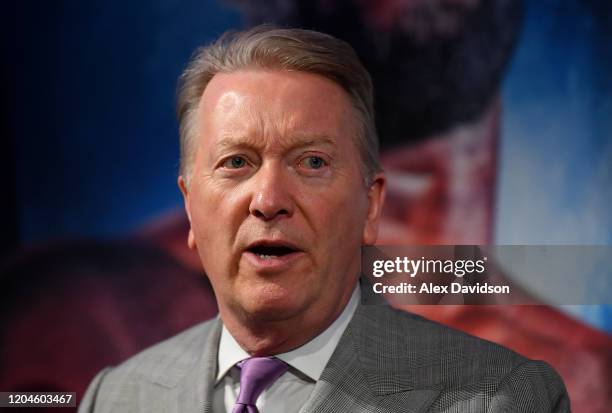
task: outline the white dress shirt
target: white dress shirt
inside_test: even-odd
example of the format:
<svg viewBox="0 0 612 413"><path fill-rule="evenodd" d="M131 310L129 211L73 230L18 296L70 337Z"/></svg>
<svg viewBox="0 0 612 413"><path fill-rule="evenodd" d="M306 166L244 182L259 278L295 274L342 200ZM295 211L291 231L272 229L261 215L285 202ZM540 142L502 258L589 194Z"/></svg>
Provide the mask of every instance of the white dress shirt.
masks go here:
<svg viewBox="0 0 612 413"><path fill-rule="evenodd" d="M297 413L305 405L331 356L356 309L360 298L360 288L357 284L348 303L342 313L327 329L307 343L296 349L274 356L289 364L290 369L266 389L262 393L257 400L256 405L261 413ZM234 364L251 356L242 349L227 329L223 326L219 345L218 358L218 370L214 391L213 412L231 412L238 396L240 384L240 371Z"/></svg>

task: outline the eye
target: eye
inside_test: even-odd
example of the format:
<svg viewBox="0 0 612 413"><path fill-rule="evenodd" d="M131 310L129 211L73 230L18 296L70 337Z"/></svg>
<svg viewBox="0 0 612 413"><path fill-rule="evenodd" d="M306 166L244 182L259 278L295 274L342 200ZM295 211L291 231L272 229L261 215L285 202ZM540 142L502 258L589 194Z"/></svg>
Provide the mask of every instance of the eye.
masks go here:
<svg viewBox="0 0 612 413"><path fill-rule="evenodd" d="M319 169L327 165L326 161L322 158L318 156L309 156L304 158L299 162L305 167L311 169Z"/></svg>
<svg viewBox="0 0 612 413"><path fill-rule="evenodd" d="M228 158L223 162L223 166L224 168L233 169L239 169L244 167L248 164L245 158L241 156L233 156L229 158Z"/></svg>

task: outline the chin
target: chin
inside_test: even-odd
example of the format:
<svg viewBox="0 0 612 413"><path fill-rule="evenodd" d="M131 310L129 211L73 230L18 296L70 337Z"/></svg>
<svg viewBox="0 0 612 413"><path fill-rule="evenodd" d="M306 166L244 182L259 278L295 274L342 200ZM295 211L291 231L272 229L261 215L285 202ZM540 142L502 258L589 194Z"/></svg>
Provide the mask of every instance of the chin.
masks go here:
<svg viewBox="0 0 612 413"><path fill-rule="evenodd" d="M269 321L281 321L293 318L303 312L308 308L304 295L294 291L287 291L282 288L260 288L258 289L252 289L244 299L241 306L244 312L252 318Z"/></svg>

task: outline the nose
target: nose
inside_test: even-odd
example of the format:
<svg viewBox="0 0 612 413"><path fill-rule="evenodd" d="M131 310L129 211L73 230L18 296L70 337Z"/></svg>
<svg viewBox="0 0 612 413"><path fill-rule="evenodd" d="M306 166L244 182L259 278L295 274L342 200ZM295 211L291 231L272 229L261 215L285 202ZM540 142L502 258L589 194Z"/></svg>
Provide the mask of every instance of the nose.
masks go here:
<svg viewBox="0 0 612 413"><path fill-rule="evenodd" d="M286 174L281 165L268 164L260 168L253 178L253 192L251 202L249 208L250 214L265 221L270 221L282 217L289 217L293 215L294 207L294 203L289 183Z"/></svg>

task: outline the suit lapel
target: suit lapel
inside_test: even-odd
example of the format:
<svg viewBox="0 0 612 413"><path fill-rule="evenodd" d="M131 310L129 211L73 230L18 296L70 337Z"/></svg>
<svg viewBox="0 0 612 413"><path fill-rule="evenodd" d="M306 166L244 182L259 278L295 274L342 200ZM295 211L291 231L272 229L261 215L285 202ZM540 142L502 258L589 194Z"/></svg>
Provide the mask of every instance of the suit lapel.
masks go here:
<svg viewBox="0 0 612 413"><path fill-rule="evenodd" d="M217 318L213 327L210 331L203 344L203 351L199 360L194 368L190 368L173 389L172 396L168 398L169 405L167 411L188 412L194 411L208 413L212 413L213 394L217 365L218 344L220 339L222 325L220 320Z"/></svg>
<svg viewBox="0 0 612 413"><path fill-rule="evenodd" d="M403 412L425 412L437 398L441 390L440 386L430 383L426 386L417 378L420 372L418 366L418 348L411 348L407 342L405 329L401 328L393 310L384 305L364 305L360 304L318 382L309 401L302 410L303 413L318 413L343 411L380 413Z"/></svg>

